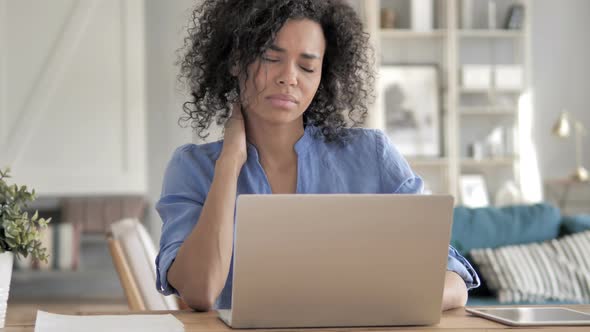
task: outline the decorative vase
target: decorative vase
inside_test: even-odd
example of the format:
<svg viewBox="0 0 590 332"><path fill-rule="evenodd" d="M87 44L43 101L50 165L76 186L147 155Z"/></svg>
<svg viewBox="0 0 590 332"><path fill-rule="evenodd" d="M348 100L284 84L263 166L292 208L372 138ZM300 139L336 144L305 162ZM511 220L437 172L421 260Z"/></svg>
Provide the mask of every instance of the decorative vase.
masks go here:
<svg viewBox="0 0 590 332"><path fill-rule="evenodd" d="M382 8L381 11L381 28L387 29L391 29L395 28L395 12L393 9L387 8Z"/></svg>
<svg viewBox="0 0 590 332"><path fill-rule="evenodd" d="M495 205L498 207L519 204L523 203L522 194L518 188L518 187L513 181L509 180L504 183L499 189L495 197Z"/></svg>
<svg viewBox="0 0 590 332"><path fill-rule="evenodd" d="M7 302L8 298L14 259L14 256L12 252L5 252L0 254L0 328L4 328L7 308Z"/></svg>

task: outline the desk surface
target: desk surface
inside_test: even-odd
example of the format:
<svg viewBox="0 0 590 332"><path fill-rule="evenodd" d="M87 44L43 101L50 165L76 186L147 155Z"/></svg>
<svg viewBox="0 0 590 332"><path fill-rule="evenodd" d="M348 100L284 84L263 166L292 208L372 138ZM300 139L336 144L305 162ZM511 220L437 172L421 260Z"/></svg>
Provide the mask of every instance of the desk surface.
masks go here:
<svg viewBox="0 0 590 332"><path fill-rule="evenodd" d="M352 332L361 331L402 331L406 330L419 331L447 330L460 331L488 331L511 328L511 327L485 319L477 317L465 312L464 308L460 308L444 312L440 323L433 326L397 327L344 328L299 329L289 329L261 330L262 331L278 331L282 332L293 331L307 331L311 332L320 331L331 331L335 332L340 331ZM137 312L140 314L156 314L171 313L185 325L185 332L200 331L232 331L228 327L217 318L216 312L200 313L189 311L152 311L148 312ZM8 325L1 331L16 332L30 332L34 331L34 321L27 322L14 322ZM533 331L541 329L545 331L589 331L589 326L571 327L556 326L554 327L532 328L518 328L519 331ZM590 305L565 305L565 307L584 312L590 313ZM73 312L70 314L89 315L95 314L91 312ZM107 313L105 314L130 314L129 313Z"/></svg>

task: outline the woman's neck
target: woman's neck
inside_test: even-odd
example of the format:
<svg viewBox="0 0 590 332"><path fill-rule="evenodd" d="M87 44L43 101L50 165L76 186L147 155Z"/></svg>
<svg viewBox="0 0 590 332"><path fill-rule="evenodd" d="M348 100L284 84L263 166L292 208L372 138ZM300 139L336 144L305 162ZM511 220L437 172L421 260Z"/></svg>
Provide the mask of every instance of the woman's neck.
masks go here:
<svg viewBox="0 0 590 332"><path fill-rule="evenodd" d="M252 121L245 121L247 140L251 143L256 146L258 151L260 160L264 167L268 167L281 169L290 167L297 162L297 156L293 146L304 134L303 120L301 119L291 123L279 125Z"/></svg>

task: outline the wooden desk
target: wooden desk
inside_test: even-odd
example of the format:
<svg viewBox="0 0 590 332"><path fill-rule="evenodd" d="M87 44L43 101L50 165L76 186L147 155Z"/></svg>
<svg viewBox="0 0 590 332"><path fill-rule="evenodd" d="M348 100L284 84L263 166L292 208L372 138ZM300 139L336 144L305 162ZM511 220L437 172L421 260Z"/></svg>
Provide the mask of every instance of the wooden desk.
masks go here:
<svg viewBox="0 0 590 332"><path fill-rule="evenodd" d="M340 331L352 332L361 331L432 331L436 330L457 331L493 331L503 329L510 329L511 327L485 319L477 317L465 312L464 308L457 309L444 312L440 323L433 326L401 327L380 327L358 328L332 328L310 329L290 329L258 330L243 330L246 331L277 331L281 332L294 331L307 331L311 332L320 331L331 331L335 332ZM215 312L202 313L198 313L190 311L151 311L149 312L138 312L141 314L152 313L157 314L170 313L184 323L186 332L217 331L233 331L219 320ZM519 331L534 331L538 330L547 331L590 331L590 326L573 327L556 326L554 327L532 328L518 328ZM13 332L30 332L34 331L34 321L8 324L2 331ZM590 313L590 305L566 305L565 307L584 312ZM96 313L88 312L75 312L74 314L92 315ZM128 313L106 313L109 314L130 314Z"/></svg>

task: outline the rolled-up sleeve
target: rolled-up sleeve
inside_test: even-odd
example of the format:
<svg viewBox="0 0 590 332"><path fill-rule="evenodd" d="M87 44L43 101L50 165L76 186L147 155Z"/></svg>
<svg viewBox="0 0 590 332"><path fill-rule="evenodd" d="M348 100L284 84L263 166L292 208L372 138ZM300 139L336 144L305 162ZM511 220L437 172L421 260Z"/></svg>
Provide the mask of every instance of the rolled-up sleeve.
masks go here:
<svg viewBox="0 0 590 332"><path fill-rule="evenodd" d="M194 150L196 145L188 144L180 147L175 151L166 169L163 180L161 197L156 204L156 209L162 220L162 230L159 251L155 261L156 269L156 287L159 292L165 295L174 294L178 295L177 291L167 282L167 272L175 259L178 251L186 238L197 224L209 186L206 179L210 178L205 174L204 164L207 160L202 160Z"/></svg>
<svg viewBox="0 0 590 332"><path fill-rule="evenodd" d="M424 185L421 177L414 173L406 160L397 149L390 140L382 131L375 130L375 144L376 148L378 165L380 172L380 177L382 192L385 193L408 194L422 194Z"/></svg>
<svg viewBox="0 0 590 332"><path fill-rule="evenodd" d="M461 255L458 252L453 246L449 246L449 253L447 265L447 270L452 271L458 274L464 280L468 290L470 289L477 288L480 284L480 280L477 274L474 269L468 261Z"/></svg>

